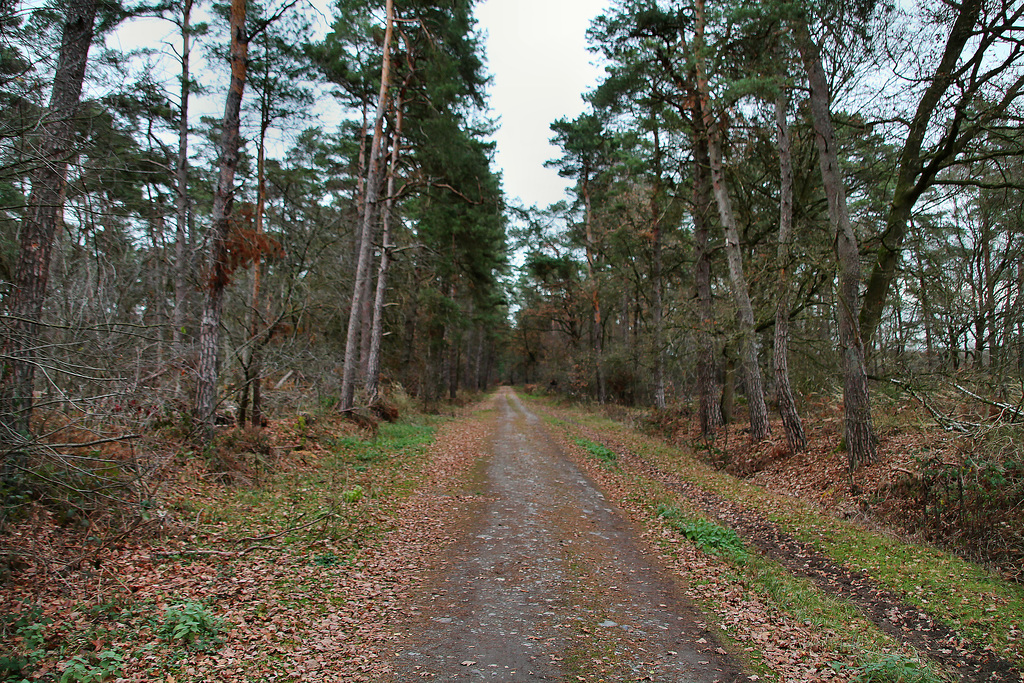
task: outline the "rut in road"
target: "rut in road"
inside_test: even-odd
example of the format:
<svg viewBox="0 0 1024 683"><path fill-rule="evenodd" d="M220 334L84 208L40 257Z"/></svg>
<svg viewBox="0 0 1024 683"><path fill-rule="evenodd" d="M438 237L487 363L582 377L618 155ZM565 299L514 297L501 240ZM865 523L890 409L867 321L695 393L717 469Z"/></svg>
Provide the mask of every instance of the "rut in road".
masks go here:
<svg viewBox="0 0 1024 683"><path fill-rule="evenodd" d="M392 663L393 680L486 681L602 681L637 680L704 683L745 679L738 665L726 654L671 576L650 559L628 523L550 438L539 421L507 387L493 398L496 410L481 502L470 511L463 526L466 530L417 599Z"/></svg>

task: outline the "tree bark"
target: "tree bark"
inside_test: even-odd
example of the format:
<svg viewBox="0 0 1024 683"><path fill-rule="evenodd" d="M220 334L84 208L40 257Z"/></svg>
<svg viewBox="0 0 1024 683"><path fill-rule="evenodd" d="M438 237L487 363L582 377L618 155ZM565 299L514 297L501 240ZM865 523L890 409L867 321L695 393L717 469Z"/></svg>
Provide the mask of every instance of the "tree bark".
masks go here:
<svg viewBox="0 0 1024 683"><path fill-rule="evenodd" d="M790 299L790 280L788 267L791 249L793 221L793 176L790 135L787 120L788 99L785 94L779 94L775 104L780 166L780 216L777 253L779 272L774 343L773 366L776 388L776 397L788 444L793 454L802 450L807 446L807 441L791 389L788 363Z"/></svg>
<svg viewBox="0 0 1024 683"><path fill-rule="evenodd" d="M347 331L340 410L347 411L353 410L360 351L358 339L362 321L364 296L367 291L364 285L370 268L373 221L379 199L381 178L380 165L384 115L387 108L388 93L390 86L390 51L393 33L394 15L393 0L386 0L386 21L383 48L381 82L375 117L374 129L369 158L359 248Z"/></svg>
<svg viewBox="0 0 1024 683"><path fill-rule="evenodd" d="M262 427L261 382L262 353L264 341L260 332L261 322L260 309L261 301L262 255L257 251L254 255L252 267L252 286L250 294L249 321L249 336L248 389L252 396L250 420L251 426L258 428ZM265 98L261 105L261 119L257 157L257 198L254 219L254 230L257 246L264 231L264 217L266 198L265 153L266 134L270 124L269 99ZM244 422L244 415L240 413L240 422Z"/></svg>
<svg viewBox="0 0 1024 683"><path fill-rule="evenodd" d="M662 228L661 224L662 212L661 202L662 186L661 152L659 132L655 124L654 131L654 167L655 175L650 202L652 226L652 309L654 368L654 392L655 406L663 410L666 406L665 367L665 356L663 346L663 288L662 265Z"/></svg>
<svg viewBox="0 0 1024 683"><path fill-rule="evenodd" d="M381 361L381 348L383 332L383 319L387 285L387 278L393 245L391 243L391 226L396 188L396 177L400 158L403 118L403 97L401 92L395 96L393 107L395 118L391 144L391 154L387 176L386 196L382 216L382 231L381 252L377 276L375 296L372 311L372 321L365 384L365 392L370 403L375 402L378 397Z"/></svg>
<svg viewBox="0 0 1024 683"><path fill-rule="evenodd" d="M595 356L595 378L598 403L603 405L607 401L606 382L604 370L602 313L600 299L599 284L596 279L596 271L595 266L596 254L594 246L593 213L590 192L590 168L584 168L581 179L585 216L587 278L590 289L593 329L592 345Z"/></svg>
<svg viewBox="0 0 1024 683"><path fill-rule="evenodd" d="M182 67L179 110L178 145L175 174L176 198L175 258L173 280L175 300L172 318L172 343L177 362L181 364L184 354L184 328L186 316L188 271L190 262L188 219L188 139L189 131L188 114L190 91L191 15L194 0L183 0L181 29L182 41L181 63ZM180 392L180 372L175 372L175 393Z"/></svg>
<svg viewBox="0 0 1024 683"><path fill-rule="evenodd" d="M735 392L735 377L736 373L735 368L735 358L733 350L727 343L723 349L723 376L722 392L720 401L722 417L724 424L732 424L734 420Z"/></svg>
<svg viewBox="0 0 1024 683"><path fill-rule="evenodd" d="M1017 370L1018 376L1024 381L1024 260L1019 260L1017 264L1015 309L1017 313L1016 339L1017 353Z"/></svg>
<svg viewBox="0 0 1024 683"><path fill-rule="evenodd" d="M712 189L715 197L725 235L725 244L731 284L738 311L738 318L742 348L741 352L748 400L751 439L756 442L765 439L770 432L767 408L764 397L762 377L758 359L759 353L753 310L744 273L738 232L722 164L722 155L718 124L711 109L710 95L703 55L704 47L704 0L697 0L696 41L696 53L697 85L704 127L707 134Z"/></svg>
<svg viewBox="0 0 1024 683"><path fill-rule="evenodd" d="M694 200L693 219L696 263L694 276L699 318L697 333L698 350L697 367L699 402L699 421L702 436L708 436L724 424L720 399L720 389L716 380L715 345L712 330L714 314L711 287L711 258L709 221L712 211L713 199L710 180L710 161L708 156L706 136L700 111L696 107L693 112L694 142L693 196Z"/></svg>
<svg viewBox="0 0 1024 683"><path fill-rule="evenodd" d="M925 368L932 371L935 357L934 326L931 297L926 276L926 261L920 249L916 255L918 285L919 289L918 296L920 300L925 339ZM923 245L923 240L918 240L918 243Z"/></svg>
<svg viewBox="0 0 1024 683"><path fill-rule="evenodd" d="M19 251L11 295L6 306L9 318L3 349L4 362L0 374L0 439L18 443L27 437L30 427L40 320L47 290L53 245L62 215L69 163L74 154L74 120L78 111L90 46L92 42L97 4L96 0L68 0L60 50L48 108L43 116L39 163L30 175L31 192L20 232Z"/></svg>
<svg viewBox="0 0 1024 683"><path fill-rule="evenodd" d="M205 297L200 324L199 349L199 372L195 414L203 427L205 439L211 438L217 399L217 387L219 367L220 328L225 290L229 281L227 244L231 227L231 216L235 193L234 180L239 159L240 139L240 109L247 76L248 38L246 34L246 0L232 0L230 11L230 50L231 78L226 98L220 143L219 174L212 209L212 225Z"/></svg>
<svg viewBox="0 0 1024 683"><path fill-rule="evenodd" d="M858 243L849 217L844 185L842 180L830 112L830 92L818 49L811 39L806 22L797 22L793 32L808 79L810 90L810 104L821 171L834 238L833 244L839 273L838 294L838 323L843 366L845 435L850 471L874 461L877 456L864 353L858 318L860 302L860 267Z"/></svg>

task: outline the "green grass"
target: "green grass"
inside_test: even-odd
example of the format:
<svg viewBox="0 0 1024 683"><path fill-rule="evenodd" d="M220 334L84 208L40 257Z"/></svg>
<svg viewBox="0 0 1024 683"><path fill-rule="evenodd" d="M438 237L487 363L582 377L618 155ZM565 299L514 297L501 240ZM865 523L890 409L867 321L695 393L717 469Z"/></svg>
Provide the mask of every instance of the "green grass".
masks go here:
<svg viewBox="0 0 1024 683"><path fill-rule="evenodd" d="M618 468L618 457L616 453L602 444L591 441L583 438L577 437L575 440L576 445L582 448L600 463L603 468L610 469Z"/></svg>

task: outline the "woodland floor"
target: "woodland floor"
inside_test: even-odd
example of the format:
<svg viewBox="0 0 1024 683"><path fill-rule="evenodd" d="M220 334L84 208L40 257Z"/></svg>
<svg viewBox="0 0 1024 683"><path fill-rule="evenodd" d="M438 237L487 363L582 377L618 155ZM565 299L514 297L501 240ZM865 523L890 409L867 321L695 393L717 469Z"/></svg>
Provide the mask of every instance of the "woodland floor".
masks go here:
<svg viewBox="0 0 1024 683"><path fill-rule="evenodd" d="M1024 592L1020 585L947 554L856 523L835 500L808 501L770 491L771 483L791 494L801 485L775 467L757 475L769 489L714 471L687 452L588 411L523 400L505 388L453 419L410 426L383 426L379 435L356 434L339 422L301 418L272 430L270 453L289 447L273 472L248 471L249 479L225 484L176 461L165 485L167 506L131 535L88 535L57 524L52 511L40 508L7 529L4 543L22 558L0 589L7 680L123 681L637 681L1024 681Z"/></svg>

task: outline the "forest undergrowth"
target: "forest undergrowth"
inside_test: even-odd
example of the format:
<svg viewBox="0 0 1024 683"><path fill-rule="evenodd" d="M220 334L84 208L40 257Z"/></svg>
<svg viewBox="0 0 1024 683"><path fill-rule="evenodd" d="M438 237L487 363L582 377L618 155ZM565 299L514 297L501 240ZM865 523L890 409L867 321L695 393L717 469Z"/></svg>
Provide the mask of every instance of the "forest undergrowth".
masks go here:
<svg viewBox="0 0 1024 683"><path fill-rule="evenodd" d="M908 537L936 545L972 561L983 563L1017 582L1024 581L1024 427L1015 414L1003 416L989 404L966 400L960 391L933 392L926 404L894 390L876 394L875 418L879 440L879 460L852 473L848 468L842 436L842 409L839 397L816 396L804 402L804 427L809 441L805 451L791 453L780 420L773 420L770 437L758 443L751 442L742 415L708 439L701 436L689 407L660 410L604 406L601 411L607 416L678 445L692 447L702 460L715 468L785 494L804 499L845 518L893 530Z"/></svg>
<svg viewBox="0 0 1024 683"><path fill-rule="evenodd" d="M2 533L6 570L0 590L0 681L50 681L88 683L103 681L296 680L377 680L388 621L400 596L416 578L417 565L443 537L434 523L453 499L432 483L456 479L476 452L451 447L443 454L430 452L437 431L452 421L450 417L413 413L394 423L349 420L328 406L270 422L264 430L223 428L209 448L199 449L171 427L152 440L173 454L146 477L147 505L139 506L125 500L66 515L69 503L58 491L8 502ZM120 444L120 455L108 449L105 459L135 463L139 447ZM413 496L418 486L431 487Z"/></svg>

